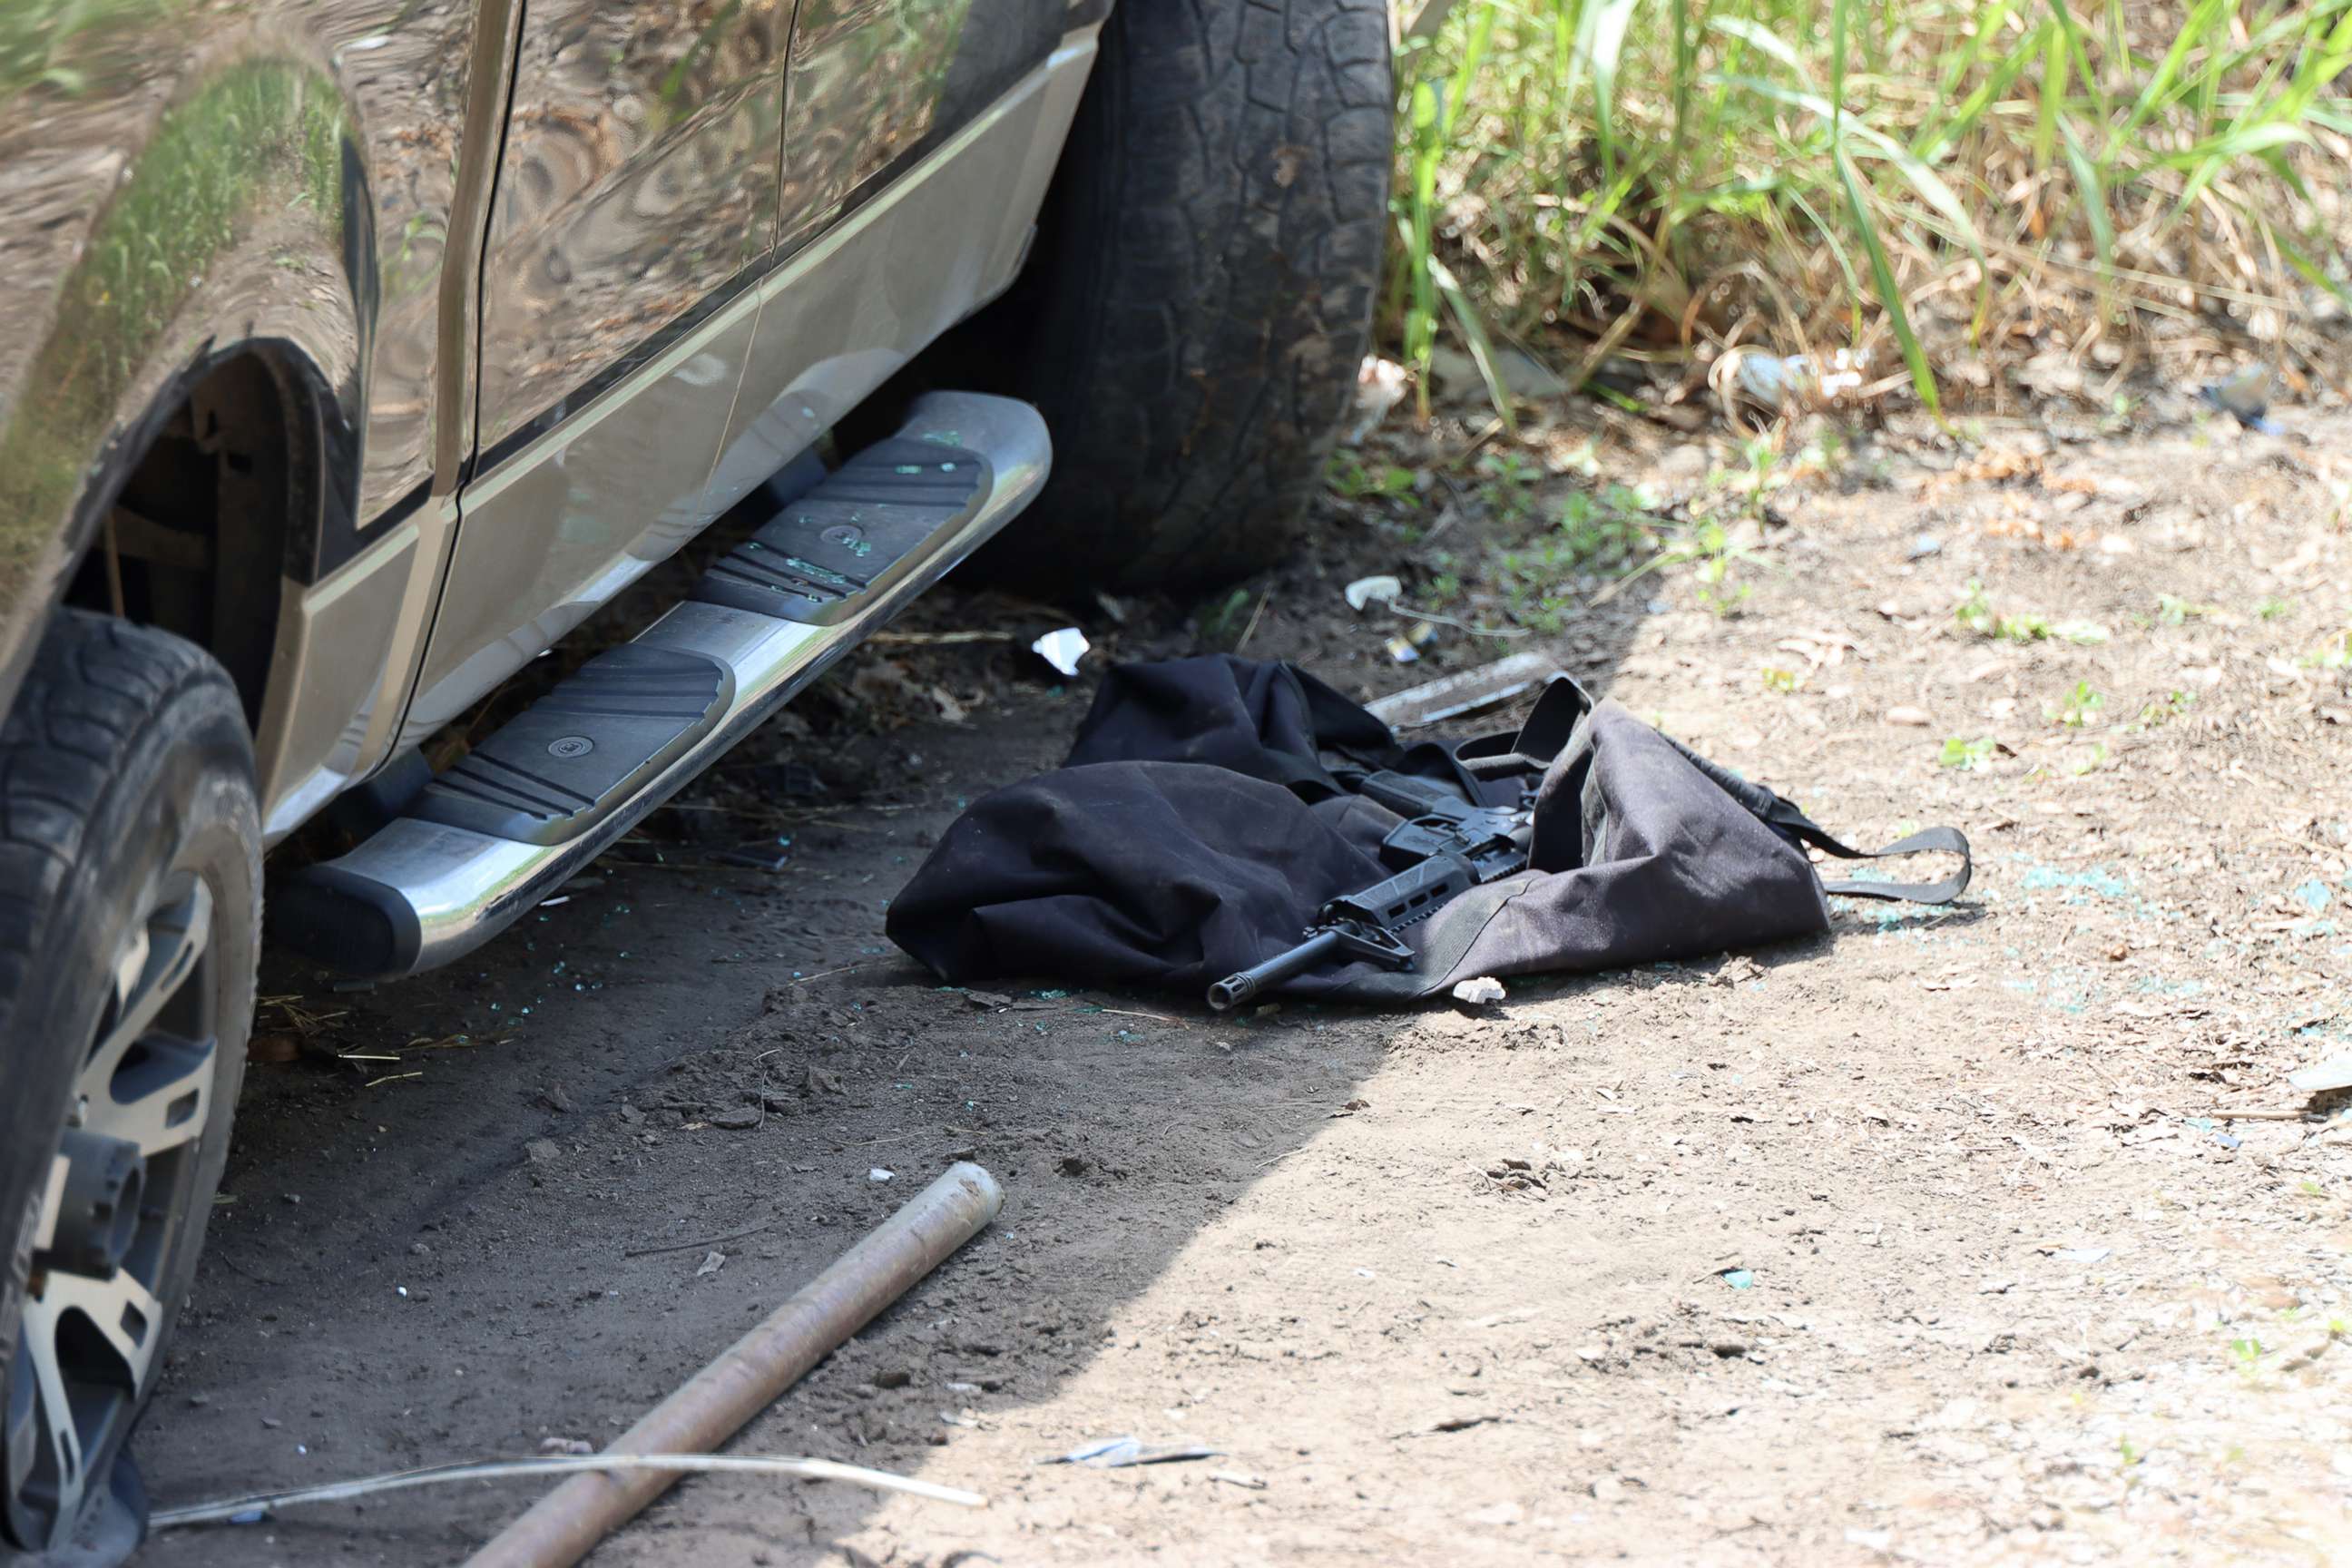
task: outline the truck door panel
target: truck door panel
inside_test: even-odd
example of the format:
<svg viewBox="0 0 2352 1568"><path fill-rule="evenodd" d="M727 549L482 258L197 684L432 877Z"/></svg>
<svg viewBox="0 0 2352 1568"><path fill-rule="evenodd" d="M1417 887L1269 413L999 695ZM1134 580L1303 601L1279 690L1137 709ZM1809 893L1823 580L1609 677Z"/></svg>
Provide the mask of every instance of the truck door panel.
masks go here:
<svg viewBox="0 0 2352 1568"><path fill-rule="evenodd" d="M751 341L757 305L751 289L773 254L789 0L693 0L679 7L640 0L533 0L527 9L507 137L484 258L478 454L463 493L457 549L404 737L432 730L562 634L712 520L702 498Z"/></svg>
<svg viewBox="0 0 2352 1568"><path fill-rule="evenodd" d="M790 47L781 227L787 247L813 237L942 140L994 103L1072 35L1091 33L1108 5L1092 0L802 0Z"/></svg>
<svg viewBox="0 0 2352 1568"><path fill-rule="evenodd" d="M802 0L791 46L780 225L782 265L763 284L761 323L711 488L730 500L794 457L950 326L1011 282L1057 161L1093 59L1104 0Z"/></svg>

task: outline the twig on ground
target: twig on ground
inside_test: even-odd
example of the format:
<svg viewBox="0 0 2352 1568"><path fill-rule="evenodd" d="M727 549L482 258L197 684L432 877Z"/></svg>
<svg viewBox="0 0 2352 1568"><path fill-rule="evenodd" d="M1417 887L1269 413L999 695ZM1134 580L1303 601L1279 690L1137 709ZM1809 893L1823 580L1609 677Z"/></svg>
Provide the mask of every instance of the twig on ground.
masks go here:
<svg viewBox="0 0 2352 1568"><path fill-rule="evenodd" d="M1109 1007L1099 1007L1098 1011L1105 1014L1136 1017L1174 1025L1181 1027L1189 1026L1187 1020L1173 1016L1135 1010Z"/></svg>
<svg viewBox="0 0 2352 1568"><path fill-rule="evenodd" d="M757 1235L773 1228L773 1220L731 1234L689 1241L624 1249L622 1257L629 1258L679 1251L714 1247Z"/></svg>
<svg viewBox="0 0 2352 1568"><path fill-rule="evenodd" d="M1234 651L1237 656L1247 644L1255 631L1272 596L1272 591L1269 587L1259 598L1258 602L1234 647Z"/></svg>

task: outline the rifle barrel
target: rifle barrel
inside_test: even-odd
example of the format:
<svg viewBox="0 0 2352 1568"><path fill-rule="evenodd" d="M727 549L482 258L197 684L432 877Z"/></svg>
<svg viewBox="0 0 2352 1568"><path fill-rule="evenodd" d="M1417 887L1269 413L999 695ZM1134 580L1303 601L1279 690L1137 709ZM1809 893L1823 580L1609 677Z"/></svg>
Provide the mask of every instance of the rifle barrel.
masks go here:
<svg viewBox="0 0 2352 1568"><path fill-rule="evenodd" d="M1212 1009L1223 1012L1247 1002L1258 993L1311 967L1341 946L1341 935L1336 931L1327 929L1265 962L1210 985L1206 996Z"/></svg>

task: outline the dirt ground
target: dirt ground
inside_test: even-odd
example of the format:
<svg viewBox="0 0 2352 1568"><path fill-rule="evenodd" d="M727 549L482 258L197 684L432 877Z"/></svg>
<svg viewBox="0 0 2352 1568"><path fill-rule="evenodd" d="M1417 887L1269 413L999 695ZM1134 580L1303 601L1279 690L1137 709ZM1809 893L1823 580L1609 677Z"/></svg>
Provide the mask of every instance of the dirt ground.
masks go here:
<svg viewBox="0 0 2352 1568"><path fill-rule="evenodd" d="M1485 640L1447 627L1411 667L1381 648L1404 622L1340 603L1349 578L1404 563L1415 592L1476 541L1543 527L1591 467L1664 508L1736 482L1738 451L1614 417L1542 437L1529 478L1327 505L1312 548L1254 591L1246 652L1295 658L1364 696L1529 646L1859 843L1950 822L1975 842L1977 884L1948 910L1841 903L1830 938L1637 973L1513 984L1499 1007L1391 1015L1294 1005L1248 1018L1041 978L996 1000L942 987L884 942L884 904L970 797L1056 761L1088 692L1032 679L1005 646L884 648L635 845L455 973L362 991L276 963L257 1064L209 1252L138 1452L162 1504L611 1436L957 1156L986 1163L1008 1192L1002 1219L772 1407L735 1447L891 1467L989 1495L984 1511L737 1476L688 1481L593 1556L601 1565L1643 1562L1738 1563L2347 1561L2352 1535L2352 1114L2286 1078L2352 1047L2352 700L2344 668L2352 602L2352 417L2287 414L2281 437L2153 415L2127 434L1993 427L1971 448L1856 434L1742 513L1718 577L1671 564L1568 615L1558 636ZM438 1489L159 1538L142 1563L452 1563L536 1494L530 1482ZM1218 1458L1112 1471L1038 1463L1087 1438L1206 1443ZM1121 658L1194 647L1181 606L1138 605L1087 624ZM978 626L1035 611L949 595L919 611L919 627ZM712 845L788 837L781 870L718 864ZM1370 462L1430 456L1402 432L1373 437ZM930 705L914 723L875 717L910 690ZM1474 588L1448 614L1494 620Z"/></svg>

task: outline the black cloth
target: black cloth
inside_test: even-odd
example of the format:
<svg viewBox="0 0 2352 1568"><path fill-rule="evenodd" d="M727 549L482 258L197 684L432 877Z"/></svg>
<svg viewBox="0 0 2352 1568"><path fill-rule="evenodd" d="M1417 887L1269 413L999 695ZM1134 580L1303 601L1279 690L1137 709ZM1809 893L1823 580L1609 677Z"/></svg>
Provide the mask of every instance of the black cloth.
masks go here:
<svg viewBox="0 0 2352 1568"><path fill-rule="evenodd" d="M1603 970L1752 946L1828 930L1827 890L1947 902L1967 885L1966 841L1949 829L1931 829L1880 854L1946 849L1963 858L1959 874L1938 884L1822 883L1803 847L1857 857L1778 795L1713 765L1607 700L1595 704L1570 681L1556 680L1519 732L1402 748L1377 718L1295 667L1216 656L1116 668L1104 681L1064 767L980 798L953 825L888 910L889 937L950 983L1032 974L1084 984L1167 986L1192 994L1297 942L1324 902L1383 879L1381 843L1400 818L1351 791L1368 770L1383 767L1444 781L1475 804L1516 805L1534 789L1528 868L1466 891L1405 933L1416 958L1402 971L1360 962L1311 971L1283 984L1283 994L1400 1001L1437 994L1471 976Z"/></svg>

